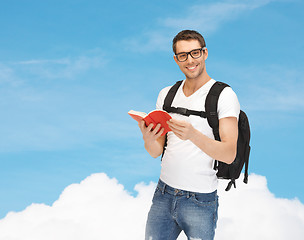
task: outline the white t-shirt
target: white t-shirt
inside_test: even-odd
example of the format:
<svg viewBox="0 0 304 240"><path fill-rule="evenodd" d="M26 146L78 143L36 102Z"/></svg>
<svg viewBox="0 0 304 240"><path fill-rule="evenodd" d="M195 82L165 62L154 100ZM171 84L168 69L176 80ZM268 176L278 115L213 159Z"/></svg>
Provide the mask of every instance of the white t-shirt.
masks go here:
<svg viewBox="0 0 304 240"><path fill-rule="evenodd" d="M160 179L170 186L175 188L193 192L208 193L215 191L217 188L218 182L215 169L213 169L214 165L214 160L195 145L189 140L180 140L172 131L168 133L168 137L166 150L162 160ZM172 103L172 107L180 107L198 111L205 111L205 99L211 87L216 81L212 79L204 85L189 97L185 97L183 90L184 80L177 92ZM218 113L219 119L227 117L239 117L240 107L236 94L230 87L226 87L220 95L218 103ZM206 118L202 118L191 114L189 117L174 113L170 113L173 119L188 121L198 130L210 138L214 140L212 129L209 125ZM162 109L165 98L171 86L161 89L157 100L156 109Z"/></svg>

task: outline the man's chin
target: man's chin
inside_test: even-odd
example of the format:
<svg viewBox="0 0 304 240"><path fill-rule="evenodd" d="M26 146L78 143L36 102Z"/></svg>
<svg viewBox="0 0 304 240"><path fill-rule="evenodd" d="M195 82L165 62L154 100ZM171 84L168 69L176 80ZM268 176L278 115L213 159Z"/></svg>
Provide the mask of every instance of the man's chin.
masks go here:
<svg viewBox="0 0 304 240"><path fill-rule="evenodd" d="M199 77L201 75L197 73L189 74L188 73L184 75L187 77L185 78L190 79L195 79Z"/></svg>

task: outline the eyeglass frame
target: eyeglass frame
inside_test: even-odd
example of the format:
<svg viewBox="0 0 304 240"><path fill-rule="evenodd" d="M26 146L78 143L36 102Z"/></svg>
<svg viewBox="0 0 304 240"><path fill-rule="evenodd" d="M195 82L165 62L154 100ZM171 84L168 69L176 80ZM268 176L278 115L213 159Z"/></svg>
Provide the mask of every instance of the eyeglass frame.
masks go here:
<svg viewBox="0 0 304 240"><path fill-rule="evenodd" d="M176 58L179 62L183 62L187 61L189 54L193 59L197 59L201 57L202 55L202 51L203 51L207 48L205 47L201 47L203 48L195 49L194 49L188 52L183 52L176 54L175 53ZM193 57L191 53L191 52L195 51L199 50L200 50L200 56L198 57ZM178 55L179 55L182 54L187 54L187 56L185 60L184 61L180 61L178 57Z"/></svg>

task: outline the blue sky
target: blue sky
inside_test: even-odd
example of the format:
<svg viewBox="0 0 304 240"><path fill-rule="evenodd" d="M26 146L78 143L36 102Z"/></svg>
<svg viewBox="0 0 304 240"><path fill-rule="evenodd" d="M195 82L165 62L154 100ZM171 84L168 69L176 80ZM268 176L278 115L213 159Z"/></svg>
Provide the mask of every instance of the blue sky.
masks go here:
<svg viewBox="0 0 304 240"><path fill-rule="evenodd" d="M304 113L303 48L303 2L299 0L273 0L187 1L76 1L22 1L1 1L0 16L0 109L1 113L0 124L0 219L10 211L20 211L32 203L43 203L50 204L56 200L66 186L79 182L91 174L102 172L116 178L131 192L138 182L158 181L161 160L151 158L144 150L141 135L136 123L126 113L131 109L148 112L154 109L158 91L184 77L173 60L170 40L182 29L196 29L204 35L209 52L206 69L211 77L229 83L237 94L243 110L248 114L252 130L252 151L250 159L250 172L266 176L270 191L278 198L297 198L304 202L304 185L301 178L303 166L302 141Z"/></svg>

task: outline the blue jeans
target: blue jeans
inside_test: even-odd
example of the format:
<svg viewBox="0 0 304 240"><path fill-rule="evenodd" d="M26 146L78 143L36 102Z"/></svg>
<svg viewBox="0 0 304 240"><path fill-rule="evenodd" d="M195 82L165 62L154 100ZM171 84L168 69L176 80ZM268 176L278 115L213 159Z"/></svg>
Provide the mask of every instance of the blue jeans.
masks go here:
<svg viewBox="0 0 304 240"><path fill-rule="evenodd" d="M214 238L217 219L218 201L217 191L210 193L198 193L180 190L171 187L160 180L159 181L153 197L151 208L148 215L145 238L147 240L175 240L183 230L189 240L193 239L198 240L200 239L205 240L213 240Z"/></svg>

